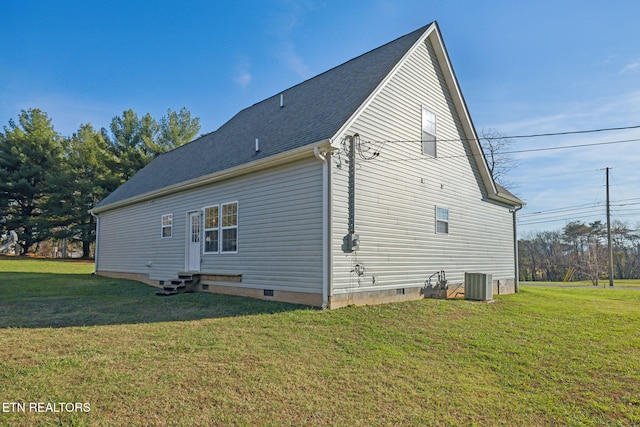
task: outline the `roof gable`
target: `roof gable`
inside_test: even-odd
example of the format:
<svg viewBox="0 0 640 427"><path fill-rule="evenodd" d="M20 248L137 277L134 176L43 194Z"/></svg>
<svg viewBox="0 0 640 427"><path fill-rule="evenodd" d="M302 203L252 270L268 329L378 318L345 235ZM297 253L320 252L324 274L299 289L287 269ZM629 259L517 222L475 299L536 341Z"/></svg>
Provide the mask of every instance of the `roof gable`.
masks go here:
<svg viewBox="0 0 640 427"><path fill-rule="evenodd" d="M497 186L491 177L474 128L438 28L434 22L364 54L240 111L217 130L158 157L104 199L93 209L95 213L131 203L171 190L178 190L186 183L193 185L207 177L245 165L261 163L282 154L338 137L361 113L416 47L429 36L434 46L473 153L481 172L482 180L491 198L509 204L518 205L522 202L502 188ZM259 140L259 152L255 148L255 139Z"/></svg>
<svg viewBox="0 0 640 427"><path fill-rule="evenodd" d="M381 91L418 47L428 39L433 48L446 86L449 91L453 105L458 115L465 136L464 140L468 143L474 160L478 168L483 187L486 189L489 199L514 207L525 205L523 201L503 187L497 184L492 177L489 167L466 104L448 54L436 21L422 29L421 34L414 43L405 53L403 58L396 63L392 70L380 81L379 85L369 96L354 113L350 119L345 122L333 139L338 139L344 136L344 132L356 121L358 117Z"/></svg>
<svg viewBox="0 0 640 427"><path fill-rule="evenodd" d="M100 211L111 205L120 205L129 200L135 201L140 196L202 177L332 138L339 130L358 110L432 24L430 24L277 94L239 112L217 130L156 158L97 205L93 211ZM255 139L259 139L260 151L255 150ZM281 94L284 100L281 108Z"/></svg>

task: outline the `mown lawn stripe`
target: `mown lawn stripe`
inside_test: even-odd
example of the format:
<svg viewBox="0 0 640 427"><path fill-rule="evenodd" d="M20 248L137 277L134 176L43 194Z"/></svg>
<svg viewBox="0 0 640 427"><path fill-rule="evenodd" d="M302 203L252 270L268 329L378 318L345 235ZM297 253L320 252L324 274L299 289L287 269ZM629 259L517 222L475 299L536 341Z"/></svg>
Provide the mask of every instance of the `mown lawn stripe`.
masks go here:
<svg viewBox="0 0 640 427"><path fill-rule="evenodd" d="M640 423L640 291L587 288L522 287L520 294L498 296L495 303L430 300L323 311L293 305L208 294L190 294L160 299L152 288L138 283L83 274L66 274L58 264L36 262L23 273L4 274L0 264L0 402L90 402L90 413L0 413L0 425L380 425L628 426Z"/></svg>

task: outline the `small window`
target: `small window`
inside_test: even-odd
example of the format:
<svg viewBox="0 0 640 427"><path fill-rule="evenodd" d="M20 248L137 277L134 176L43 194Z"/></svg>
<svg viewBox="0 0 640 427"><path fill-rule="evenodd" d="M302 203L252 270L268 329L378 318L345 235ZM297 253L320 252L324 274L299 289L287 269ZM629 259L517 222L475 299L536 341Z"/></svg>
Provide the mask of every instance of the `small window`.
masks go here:
<svg viewBox="0 0 640 427"><path fill-rule="evenodd" d="M438 233L449 234L449 210L445 208L436 207L436 232Z"/></svg>
<svg viewBox="0 0 640 427"><path fill-rule="evenodd" d="M237 252L238 218L238 207L237 202L222 205L222 248L221 252Z"/></svg>
<svg viewBox="0 0 640 427"><path fill-rule="evenodd" d="M219 206L212 206L204 209L204 222L205 244L204 253L217 253L219 250Z"/></svg>
<svg viewBox="0 0 640 427"><path fill-rule="evenodd" d="M431 156L436 157L436 115L427 109L428 108L422 107L422 150L423 154Z"/></svg>
<svg viewBox="0 0 640 427"><path fill-rule="evenodd" d="M168 238L172 237L173 214L164 214L166 215L162 215L161 222L161 238Z"/></svg>

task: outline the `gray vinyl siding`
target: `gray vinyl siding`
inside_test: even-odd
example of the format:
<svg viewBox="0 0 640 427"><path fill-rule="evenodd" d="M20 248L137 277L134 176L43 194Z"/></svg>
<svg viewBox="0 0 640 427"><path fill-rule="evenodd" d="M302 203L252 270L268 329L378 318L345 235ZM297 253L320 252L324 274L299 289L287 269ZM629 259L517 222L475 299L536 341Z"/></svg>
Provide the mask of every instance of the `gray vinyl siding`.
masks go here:
<svg viewBox="0 0 640 427"><path fill-rule="evenodd" d="M202 254L201 273L242 275L242 282L235 285L240 287L263 288L301 292L320 293L322 289L322 164L315 157L210 185L100 214L99 270L148 274L151 280L166 280L186 269L186 254L188 212L201 211L204 207L231 202L238 202L238 253ZM161 239L161 215L173 213L173 237Z"/></svg>
<svg viewBox="0 0 640 427"><path fill-rule="evenodd" d="M172 213L168 210L157 214L156 205L137 205L129 209L120 209L101 214L99 218L99 232L98 253L96 257L98 261L97 270L106 271L147 274L150 270L146 263L153 261L153 252L151 248L155 239L160 239L160 219L162 214ZM170 239L162 239L165 244L175 241L176 216L174 212L174 237Z"/></svg>
<svg viewBox="0 0 640 427"><path fill-rule="evenodd" d="M333 292L420 286L430 274L445 269L450 283L463 283L464 272L492 273L494 279L509 279L514 277L512 216L507 207L487 200L477 165L473 159L458 116L431 44L428 40L406 60L398 71L361 114L346 134L358 133L365 149L368 141L405 141L369 144L381 154L371 161L358 158L356 172L356 232L360 237L360 249L354 254L344 254L341 249L342 239L347 231L347 169L342 156L332 156L332 214ZM421 150L421 113L423 105L436 114L437 140L437 159L424 156ZM449 209L449 234L440 234L435 231L435 206ZM364 266L365 275L358 277L353 271L356 264Z"/></svg>

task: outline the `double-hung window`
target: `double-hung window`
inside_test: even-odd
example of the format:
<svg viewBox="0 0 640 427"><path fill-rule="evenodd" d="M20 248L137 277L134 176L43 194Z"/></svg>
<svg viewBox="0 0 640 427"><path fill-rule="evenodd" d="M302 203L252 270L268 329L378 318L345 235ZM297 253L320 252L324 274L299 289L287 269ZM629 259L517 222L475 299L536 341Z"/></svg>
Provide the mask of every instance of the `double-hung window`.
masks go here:
<svg viewBox="0 0 640 427"><path fill-rule="evenodd" d="M436 157L437 152L436 147L436 115L432 112L427 109L428 108L422 107L422 134L421 138L422 142L422 153L429 156Z"/></svg>
<svg viewBox="0 0 640 427"><path fill-rule="evenodd" d="M204 208L204 236L205 242L204 253L217 253L219 250L219 206L213 206Z"/></svg>
<svg viewBox="0 0 640 427"><path fill-rule="evenodd" d="M237 202L224 204L222 206L222 248L221 252L237 252L238 224L238 209Z"/></svg>
<svg viewBox="0 0 640 427"><path fill-rule="evenodd" d="M204 208L204 234L205 243L204 253L237 253L238 227L238 202L233 202Z"/></svg>
<svg viewBox="0 0 640 427"><path fill-rule="evenodd" d="M449 210L446 208L436 207L436 232L438 233L449 234Z"/></svg>
<svg viewBox="0 0 640 427"><path fill-rule="evenodd" d="M173 215L171 214L164 214L161 218L161 238L168 238L172 237Z"/></svg>

